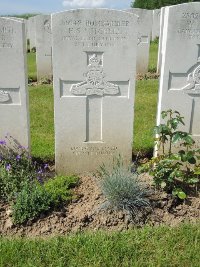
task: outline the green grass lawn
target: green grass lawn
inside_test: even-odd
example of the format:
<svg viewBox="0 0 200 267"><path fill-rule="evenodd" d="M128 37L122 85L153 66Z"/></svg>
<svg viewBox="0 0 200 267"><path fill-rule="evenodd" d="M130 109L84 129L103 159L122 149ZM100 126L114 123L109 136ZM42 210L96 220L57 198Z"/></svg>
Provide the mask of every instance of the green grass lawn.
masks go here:
<svg viewBox="0 0 200 267"><path fill-rule="evenodd" d="M156 121L157 104L158 86L158 80L151 79L153 80L141 80L137 81L136 86L135 107L134 130L133 151L135 155L139 150L143 154L152 154L154 141L153 129L155 125Z"/></svg>
<svg viewBox="0 0 200 267"><path fill-rule="evenodd" d="M156 72L157 70L157 66L158 50L158 42L154 41L155 42L151 42L150 50L149 63L149 72Z"/></svg>
<svg viewBox="0 0 200 267"><path fill-rule="evenodd" d="M142 229L129 230L125 232L111 233L100 232L71 235L67 237L59 237L44 239L12 239L0 238L0 267L45 267L49 266L56 267L132 267L153 267L157 266L166 267L199 267L200 259L200 225L183 225L178 228L161 227L157 228L146 227Z"/></svg>
<svg viewBox="0 0 200 267"><path fill-rule="evenodd" d="M36 62L36 54L31 52L32 53L28 53L27 56L28 73L29 80L32 81L37 81L37 77Z"/></svg>
<svg viewBox="0 0 200 267"><path fill-rule="evenodd" d="M34 157L38 157L44 160L54 160L54 117L53 94L53 90L52 86L48 85L44 85L40 86L29 86L30 106L30 118L31 140L31 152Z"/></svg>

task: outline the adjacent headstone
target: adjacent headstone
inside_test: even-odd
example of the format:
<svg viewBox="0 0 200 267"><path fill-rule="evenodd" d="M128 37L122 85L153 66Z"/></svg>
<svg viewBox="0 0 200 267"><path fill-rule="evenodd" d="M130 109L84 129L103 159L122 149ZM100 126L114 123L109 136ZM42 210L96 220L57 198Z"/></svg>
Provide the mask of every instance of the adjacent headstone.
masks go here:
<svg viewBox="0 0 200 267"><path fill-rule="evenodd" d="M56 173L62 174L77 173L95 171L104 163L107 167L111 167L113 162L113 157L118 157L120 153L125 163L131 162L132 152L133 128L133 110L135 82L136 55L137 43L137 16L126 12L106 9L82 9L53 14L52 19L53 53L54 98L55 110Z"/></svg>
<svg viewBox="0 0 200 267"><path fill-rule="evenodd" d="M190 3L168 7L165 8L165 12L162 48L162 60L159 95L158 111L157 124L160 124L162 120L160 115L161 111L170 109L179 111L184 116L185 126L183 129L191 134L197 142L198 147L200 144L200 77L200 3Z"/></svg>
<svg viewBox="0 0 200 267"><path fill-rule="evenodd" d="M37 75L37 79L38 81L42 79L43 78L47 78L51 79L52 77L52 44L51 23L51 16L49 15L39 15L35 17L36 29L36 55Z"/></svg>
<svg viewBox="0 0 200 267"><path fill-rule="evenodd" d="M154 40L158 37L160 36L160 18L161 10L159 9L157 9L153 11L153 19L152 34L152 40Z"/></svg>
<svg viewBox="0 0 200 267"><path fill-rule="evenodd" d="M4 139L6 133L8 133L14 138L21 144L27 147L29 146L29 133L28 98L27 88L26 53L26 48L25 27L24 23L18 20L7 18L0 18L0 115L1 113L0 122L0 140Z"/></svg>
<svg viewBox="0 0 200 267"><path fill-rule="evenodd" d="M35 15L34 17L30 17L28 20L28 34L30 46L30 51L34 48L36 47L36 34L35 19Z"/></svg>
<svg viewBox="0 0 200 267"><path fill-rule="evenodd" d="M136 8L132 8L125 11L130 12L138 16L138 39L137 58L137 64L136 69L137 73L143 74L147 72L148 72L149 58L150 43L151 37L152 26L153 16L153 12L152 10L148 10Z"/></svg>

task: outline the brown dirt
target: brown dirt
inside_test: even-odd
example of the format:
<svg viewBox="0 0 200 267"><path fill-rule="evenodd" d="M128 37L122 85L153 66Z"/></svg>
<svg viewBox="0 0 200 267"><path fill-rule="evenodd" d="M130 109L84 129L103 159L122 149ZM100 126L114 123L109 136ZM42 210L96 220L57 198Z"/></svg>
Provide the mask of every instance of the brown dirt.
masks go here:
<svg viewBox="0 0 200 267"><path fill-rule="evenodd" d="M65 206L58 212L55 211L48 214L42 214L38 220L28 222L28 223L22 226L13 226L11 219L11 212L9 206L2 203L0 203L0 234L10 236L16 235L19 236L42 236L64 234L80 231L89 230L95 231L101 229L122 231L134 227L127 216L126 212L102 208L104 207L105 199L99 188L97 179L93 176L82 176L80 179L80 184L75 190L75 192L78 197L70 204ZM153 209L151 214L148 215L146 223L157 226L163 224L174 226L184 221L191 222L198 222L200 218L200 197L191 197L182 203L176 201L166 194L162 192L153 191L151 197L151 201ZM144 174L141 178L149 183L152 179L148 176Z"/></svg>

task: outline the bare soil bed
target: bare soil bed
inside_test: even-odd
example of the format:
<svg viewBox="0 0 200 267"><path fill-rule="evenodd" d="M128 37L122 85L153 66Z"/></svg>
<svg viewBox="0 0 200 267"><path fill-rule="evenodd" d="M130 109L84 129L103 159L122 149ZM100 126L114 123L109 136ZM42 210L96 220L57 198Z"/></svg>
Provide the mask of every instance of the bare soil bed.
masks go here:
<svg viewBox="0 0 200 267"><path fill-rule="evenodd" d="M54 235L67 234L71 232L83 231L87 230L91 231L102 230L113 230L120 231L132 228L136 226L140 227L145 224L156 226L163 224L175 226L184 221L195 223L199 221L200 217L200 195L191 197L184 201L185 202L178 201L165 193L153 190L151 196L152 210L148 215L141 225L134 225L130 220L126 212L124 211L118 211L104 208L106 201L99 188L97 179L93 176L81 176L79 186L74 189L77 197L71 204L64 206L61 210L52 212L47 214L43 214L36 220L30 221L22 226L13 226L11 218L11 212L9 206L0 202L0 235L6 236L11 236L15 235L20 236L29 236L27 237ZM148 176L143 174L142 179L149 182L152 179Z"/></svg>

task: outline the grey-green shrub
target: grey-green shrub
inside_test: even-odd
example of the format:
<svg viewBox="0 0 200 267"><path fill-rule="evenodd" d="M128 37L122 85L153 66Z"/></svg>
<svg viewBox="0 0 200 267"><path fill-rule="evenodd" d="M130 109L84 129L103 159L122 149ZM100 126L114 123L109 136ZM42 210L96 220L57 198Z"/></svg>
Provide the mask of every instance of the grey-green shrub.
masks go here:
<svg viewBox="0 0 200 267"><path fill-rule="evenodd" d="M139 180L136 172L132 173L130 169L125 167L118 162L111 172L107 171L104 166L101 168L101 172L102 176L101 185L102 191L105 196L109 202L111 206L115 207L120 210L126 210L130 216L131 220L135 222L139 221L142 213L144 215L145 211L151 207L149 200L147 198L150 192L145 188Z"/></svg>

